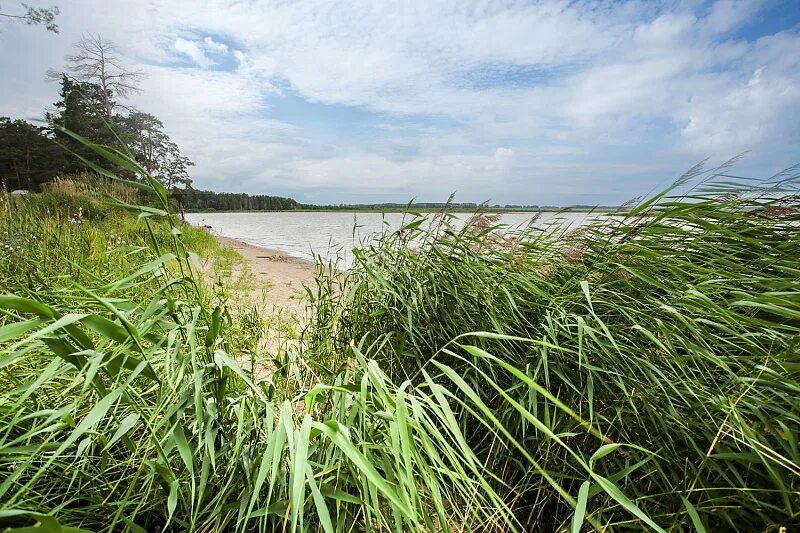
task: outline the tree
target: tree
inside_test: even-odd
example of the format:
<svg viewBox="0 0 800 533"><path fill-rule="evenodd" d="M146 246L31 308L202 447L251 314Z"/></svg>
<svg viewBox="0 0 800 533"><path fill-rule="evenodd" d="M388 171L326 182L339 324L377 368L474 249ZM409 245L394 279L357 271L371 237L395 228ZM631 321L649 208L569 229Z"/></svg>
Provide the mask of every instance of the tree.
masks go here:
<svg viewBox="0 0 800 533"><path fill-rule="evenodd" d="M92 83L78 82L63 74L61 81L60 101L54 103L55 112L47 112L45 116L51 127L56 125L78 134L95 143L111 146L119 146L114 126L106 121L104 96L100 87ZM68 150L92 162L107 166L107 161L93 151L71 137L55 129L54 138ZM87 168L86 164L74 157L68 157L63 170L67 173L81 171Z"/></svg>
<svg viewBox="0 0 800 533"><path fill-rule="evenodd" d="M156 175L167 156L169 137L163 130L163 123L152 114L141 112L132 112L126 117L119 118L119 122L123 135L124 142L131 150L139 163L152 175Z"/></svg>
<svg viewBox="0 0 800 533"><path fill-rule="evenodd" d="M188 168L194 165L189 159L181 154L177 144L172 141L163 129L163 123L157 118L151 114L137 111L133 111L126 117L120 117L119 124L123 140L131 150L139 163L154 177L160 180L169 191L182 186L186 188L191 187L191 180L188 173Z"/></svg>
<svg viewBox="0 0 800 533"><path fill-rule="evenodd" d="M192 189L181 191L179 200L184 208L192 210L251 210L278 211L298 209L302 206L294 199L282 197L262 195L249 195L245 193L221 193Z"/></svg>
<svg viewBox="0 0 800 533"><path fill-rule="evenodd" d="M12 20L22 22L27 25L36 25L43 24L46 30L58 34L59 30L58 26L55 22L55 17L60 14L58 6L52 6L48 8L34 8L24 3L20 4L26 11L21 14L13 14L0 12L0 17L4 17Z"/></svg>
<svg viewBox="0 0 800 533"><path fill-rule="evenodd" d="M62 170L64 163L64 154L62 149L48 136L46 128L37 127L23 120L13 120L8 117L0 117L0 172L0 179L5 190L21 189L38 190L42 183L52 181Z"/></svg>
<svg viewBox="0 0 800 533"><path fill-rule="evenodd" d="M187 157L181 155L176 144L171 142L170 155L165 170L166 181L165 186L168 190L173 190L181 187L185 189L191 188L192 181L189 175L189 168L195 164Z"/></svg>
<svg viewBox="0 0 800 533"><path fill-rule="evenodd" d="M166 133L162 122L151 114L132 110L127 116L115 114L112 121L107 120L107 104L114 108L116 103L106 95L99 85L87 82L79 82L66 75L61 75L61 100L54 104L55 112L45 113L59 143L71 152L90 162L113 171L129 179L142 178L115 166L81 143L53 126L64 128L97 144L130 150L135 158L147 172L161 181L168 189L173 190L180 187L187 188L192 186L188 171L193 164L189 159L181 154L177 144L172 141ZM63 169L67 173L85 170L91 166L79 158L68 157Z"/></svg>
<svg viewBox="0 0 800 533"><path fill-rule="evenodd" d="M132 93L139 92L138 84L144 75L141 71L131 71L124 67L119 57L119 49L113 42L98 35L88 35L84 36L75 46L75 54L65 56L67 64L67 69L74 81L96 85L99 89L99 94L104 110L104 117L107 122L112 123L114 116L115 98L125 98ZM50 78L59 80L67 74L52 70L47 74Z"/></svg>

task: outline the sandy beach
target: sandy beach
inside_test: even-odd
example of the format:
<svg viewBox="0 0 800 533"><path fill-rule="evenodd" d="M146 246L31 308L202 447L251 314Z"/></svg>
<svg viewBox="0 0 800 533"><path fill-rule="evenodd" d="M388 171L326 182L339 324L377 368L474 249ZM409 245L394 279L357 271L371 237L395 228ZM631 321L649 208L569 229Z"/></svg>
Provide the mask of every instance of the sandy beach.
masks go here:
<svg viewBox="0 0 800 533"><path fill-rule="evenodd" d="M250 291L250 300L266 312L295 314L301 320L305 309L305 296L304 285L313 285L314 273L314 262L290 256L278 250L257 247L232 238L215 235L217 239L224 245L238 252L248 263L256 282Z"/></svg>

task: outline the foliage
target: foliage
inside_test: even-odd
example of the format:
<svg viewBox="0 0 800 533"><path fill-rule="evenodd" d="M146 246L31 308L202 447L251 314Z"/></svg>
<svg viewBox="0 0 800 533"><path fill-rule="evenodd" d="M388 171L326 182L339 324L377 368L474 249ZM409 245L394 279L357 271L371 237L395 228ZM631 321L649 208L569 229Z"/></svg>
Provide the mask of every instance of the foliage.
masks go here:
<svg viewBox="0 0 800 533"><path fill-rule="evenodd" d="M46 30L56 34L59 34L59 28L55 21L56 16L60 14L60 9L56 6L52 6L48 8L34 8L24 3L20 3L24 10L23 14L0 13L0 17L22 22L27 25L44 25Z"/></svg>
<svg viewBox="0 0 800 533"><path fill-rule="evenodd" d="M128 70L121 64L117 47L110 41L98 35L86 35L77 43L75 53L67 56L67 72L51 70L47 76L60 84L60 99L54 103L54 110L44 113L49 128L36 127L25 121L0 116L0 179L7 188L25 188L37 192L43 183L53 181L56 177L81 173L106 164L117 174L131 180L147 181L144 175L130 171L108 160L63 130L68 130L96 144L115 147L142 162L148 172L170 190L191 187L189 169L193 164L164 131L163 123L151 114L133 110L124 115L118 111L128 109L117 103L117 98L123 98L138 90L137 84L143 74Z"/></svg>
<svg viewBox="0 0 800 533"><path fill-rule="evenodd" d="M148 113L134 111L119 120L122 131L123 140L134 156L151 175L163 183L168 190L172 190L179 185L183 188L190 188L191 182L188 172L189 167L194 165L188 158L182 156L178 147L163 130L163 123L154 116Z"/></svg>
<svg viewBox="0 0 800 533"><path fill-rule="evenodd" d="M53 180L64 166L64 155L62 150L51 141L45 128L34 126L24 120L12 120L7 117L0 117L0 172L0 177L4 189L10 191L16 189L38 190L41 184Z"/></svg>
<svg viewBox="0 0 800 533"><path fill-rule="evenodd" d="M141 174L132 174L121 167L109 163L99 154L62 130L66 129L97 144L117 147L126 151L130 148L135 158L142 162L148 172L170 190L192 187L188 171L193 164L167 135L160 120L150 114L134 111L126 115L114 115L112 123L107 120L106 105L116 106L111 92L104 92L99 85L87 82L80 82L62 73L60 80L60 100L54 103L54 111L45 113L49 128L34 126L26 121L0 117L0 177L7 190L20 189L39 191L42 185L57 178L87 171L98 165L107 165L117 173L133 180L146 180Z"/></svg>
<svg viewBox="0 0 800 533"><path fill-rule="evenodd" d="M259 379L241 367L257 347L258 320L214 300L197 270L191 233L171 217L166 189L123 153L82 141L129 172L143 174L160 207L134 207L120 199L73 223L55 218L46 195L63 194L81 203L81 186L63 182L41 197L11 198L2 219L14 238L47 235L30 258L1 257L0 369L9 383L0 396L0 523L17 529L161 531L513 531L583 529L766 530L797 523L800 408L798 344L798 213L791 180L722 197L717 190L684 198L656 197L621 216L566 235L558 227L505 236L485 216L456 231L444 214L434 220L412 219L404 228L359 251L357 267L346 275L320 263L303 347L261 357L272 373ZM132 248L86 245L103 224L145 229ZM60 259L43 265L45 249Z"/></svg>
<svg viewBox="0 0 800 533"><path fill-rule="evenodd" d="M459 231L449 224L449 214L433 220L416 218L375 245L356 251L357 265L344 277L321 271L313 319L306 332L308 362L321 372L323 380L332 379L352 364L347 351L352 339L382 347L371 355L394 383L409 380L417 388L433 387L441 372L458 384L446 393L456 405L451 425L462 431L477 456L498 478L493 486L527 530L561 530L578 514L607 527L763 531L800 523L800 453L797 446L800 417L800 280L797 267L800 238L796 172L759 185L693 172L676 185L686 189L689 180L711 180L683 196L657 197L625 213L570 232L551 226L505 236L483 216ZM479 400L489 409L475 408Z"/></svg>
<svg viewBox="0 0 800 533"><path fill-rule="evenodd" d="M160 218L162 229L175 225L164 188L153 178L147 181L162 202L161 209L139 208L139 224L144 224L152 241L147 248L125 242L115 248L85 245L97 224L119 220L117 211L34 225L49 213L38 197L15 199L4 215L15 239L29 227L33 236L47 233L47 244L34 250L68 257L29 277L18 268L3 269L0 369L12 385L0 392L0 468L8 474L0 485L0 518L7 527L23 527L34 522L47 527L136 530L347 530L355 524L374 529L451 529L451 524L511 526L509 514L457 432L443 430L450 410L434 394L414 394L390 384L379 368L356 351L360 364L328 386L315 384L296 352L284 352L274 359L274 377L256 383L241 367L236 348L242 345L236 315L210 301L203 281L193 274L197 262L186 249L183 230L161 231L151 221ZM144 171L120 152L107 153L131 172ZM468 495L474 507L457 506ZM138 269L124 262L139 261Z"/></svg>
<svg viewBox="0 0 800 533"><path fill-rule="evenodd" d="M144 193L101 177L89 175L76 175L66 179L62 178L45 185L45 193L20 196L6 195L2 197L2 260L0 266L1 289L9 290L7 284L10 279L26 280L29 290L41 285L53 288L78 284L90 286L100 277L114 274L122 276L137 270L141 263L154 259L149 245L153 238L160 248L169 244L171 228L157 222L140 220L130 215L128 206L137 203ZM216 252L217 242L205 231L187 226L180 226L184 241L199 252L206 253Z"/></svg>
<svg viewBox="0 0 800 533"><path fill-rule="evenodd" d="M87 170L91 164L99 165L107 163L101 156L58 128L65 128L95 143L112 146L119 146L117 129L108 124L105 118L104 104L100 88L96 85L84 82L78 82L63 74L61 81L60 99L53 104L55 111L46 113L45 117L50 126L54 140L70 154L79 157L65 157L63 166L59 169L59 174L71 174Z"/></svg>

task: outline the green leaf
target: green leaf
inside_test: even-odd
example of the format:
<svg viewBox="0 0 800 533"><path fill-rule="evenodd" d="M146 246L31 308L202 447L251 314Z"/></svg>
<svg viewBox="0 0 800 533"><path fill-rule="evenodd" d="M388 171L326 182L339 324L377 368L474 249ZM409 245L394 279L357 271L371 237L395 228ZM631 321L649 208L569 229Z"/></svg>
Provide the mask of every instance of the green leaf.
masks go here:
<svg viewBox="0 0 800 533"><path fill-rule="evenodd" d="M114 290L122 288L128 285L136 279L146 274L152 273L154 271L161 269L164 264L177 258L174 254L168 253L148 263L129 276L110 284L105 288L108 290Z"/></svg>
<svg viewBox="0 0 800 533"><path fill-rule="evenodd" d="M25 313L30 313L35 314L44 318L56 318L55 312L49 307L37 301L9 294L4 295L0 295L0 308L9 309Z"/></svg>
<svg viewBox="0 0 800 533"><path fill-rule="evenodd" d="M130 335L126 329L118 324L104 317L94 314L81 318L82 323L97 333L109 339L119 343L123 343L130 340Z"/></svg>
<svg viewBox="0 0 800 533"><path fill-rule="evenodd" d="M629 512L643 521L654 530L660 533L665 533L664 529L659 526L626 496L617 486L607 479L597 474L592 474L592 476L608 495L610 496Z"/></svg>
<svg viewBox="0 0 800 533"><path fill-rule="evenodd" d="M214 310L212 314L211 321L207 334L205 338L205 347L211 347L214 343L219 335L221 324L222 306L217 306Z"/></svg>
<svg viewBox="0 0 800 533"><path fill-rule="evenodd" d="M581 486L578 493L577 501L571 525L571 533L579 533L584 521L584 518L587 504L590 485L590 481L584 481Z"/></svg>
<svg viewBox="0 0 800 533"><path fill-rule="evenodd" d="M374 467L352 443L347 436L346 429L341 426L338 421L331 420L324 423L314 421L313 426L330 439L353 463L365 476L369 482L373 485L405 515L411 516L411 511L388 482L380 475Z"/></svg>
<svg viewBox="0 0 800 533"><path fill-rule="evenodd" d="M4 326L0 327L0 342L5 342L21 335L46 323L47 321L42 318L36 318L18 322L13 322Z"/></svg>
<svg viewBox="0 0 800 533"><path fill-rule="evenodd" d="M622 445L618 443L612 443L603 445L593 454L589 460L589 465L592 466L594 462L602 458L611 453Z"/></svg>
<svg viewBox="0 0 800 533"><path fill-rule="evenodd" d="M338 489L326 483L320 483L319 486L320 491L323 496L341 501L359 505L364 505L363 500L358 497Z"/></svg>
<svg viewBox="0 0 800 533"><path fill-rule="evenodd" d="M172 518L177 507L178 495L178 489L179 483L177 479L174 479L170 485L169 496L168 494L167 505L168 514L167 525L172 521Z"/></svg>
<svg viewBox="0 0 800 533"><path fill-rule="evenodd" d="M683 503L692 522L695 528L698 533L706 533L706 529L696 509L687 498L682 496Z"/></svg>
<svg viewBox="0 0 800 533"><path fill-rule="evenodd" d="M304 417L300 430L296 435L294 458L290 472L291 487L290 492L290 500L292 520L292 531L294 531L301 517L301 511L304 507L305 493L306 472L310 473L311 469L307 457L312 418L307 413Z"/></svg>
<svg viewBox="0 0 800 533"><path fill-rule="evenodd" d="M104 448L108 449L133 428L140 419L140 415L137 413L131 413L122 420L118 428L112 437Z"/></svg>
<svg viewBox="0 0 800 533"><path fill-rule="evenodd" d="M330 514L324 499L319 489L312 473L311 468L306 468L306 478L310 488L317 512L317 516L321 525L326 533L334 533L334 527L331 519Z"/></svg>
<svg viewBox="0 0 800 533"><path fill-rule="evenodd" d="M193 455L180 423L177 424L173 431L173 436L180 456L191 476L194 476L194 462Z"/></svg>

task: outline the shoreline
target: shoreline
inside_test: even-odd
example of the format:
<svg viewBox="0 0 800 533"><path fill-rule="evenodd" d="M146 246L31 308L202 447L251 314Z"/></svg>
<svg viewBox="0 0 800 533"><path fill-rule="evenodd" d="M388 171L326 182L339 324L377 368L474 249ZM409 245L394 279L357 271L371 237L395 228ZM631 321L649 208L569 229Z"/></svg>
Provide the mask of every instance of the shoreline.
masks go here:
<svg viewBox="0 0 800 533"><path fill-rule="evenodd" d="M237 239L209 232L221 245L229 248L240 254L248 265L256 281L256 287L250 289L246 296L251 302L265 310L272 309L273 313L283 311L295 314L300 318L305 310L305 293L304 286L314 284L315 262L305 259L291 256L279 250L256 246Z"/></svg>
<svg viewBox="0 0 800 533"><path fill-rule="evenodd" d="M258 255L253 255L253 259L261 259L276 262L306 264L313 267L314 263L312 260L291 255L287 252L282 250L255 245L236 238L224 236L213 233L213 228L209 233L217 239L222 244L229 247L234 248L239 252L244 251L251 252Z"/></svg>

